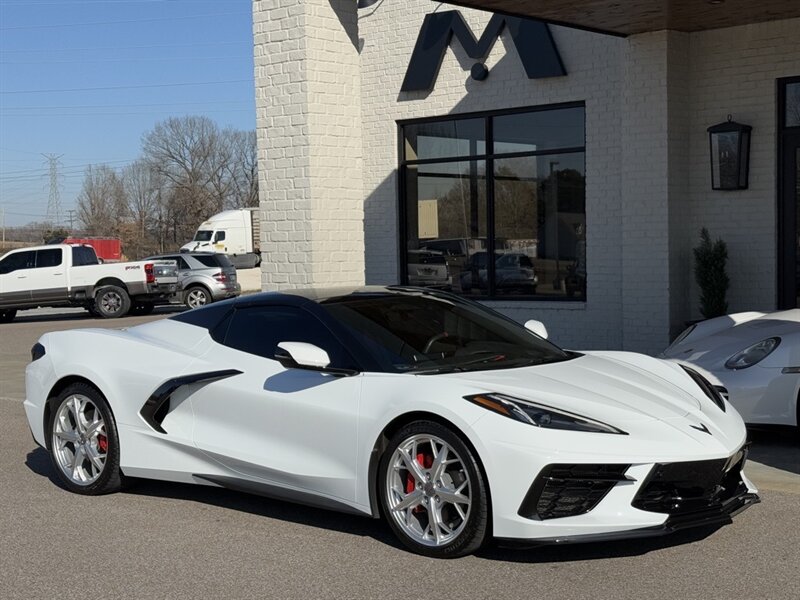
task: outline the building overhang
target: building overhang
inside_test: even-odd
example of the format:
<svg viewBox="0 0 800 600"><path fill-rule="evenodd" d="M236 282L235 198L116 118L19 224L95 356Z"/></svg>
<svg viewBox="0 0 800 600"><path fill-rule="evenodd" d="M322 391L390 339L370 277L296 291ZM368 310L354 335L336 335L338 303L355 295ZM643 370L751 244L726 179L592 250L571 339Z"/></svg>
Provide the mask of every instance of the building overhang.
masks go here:
<svg viewBox="0 0 800 600"><path fill-rule="evenodd" d="M447 0L449 4L536 19L555 24L622 36L668 29L689 32L721 28L800 17L800 0L572 0L568 2L561 0Z"/></svg>

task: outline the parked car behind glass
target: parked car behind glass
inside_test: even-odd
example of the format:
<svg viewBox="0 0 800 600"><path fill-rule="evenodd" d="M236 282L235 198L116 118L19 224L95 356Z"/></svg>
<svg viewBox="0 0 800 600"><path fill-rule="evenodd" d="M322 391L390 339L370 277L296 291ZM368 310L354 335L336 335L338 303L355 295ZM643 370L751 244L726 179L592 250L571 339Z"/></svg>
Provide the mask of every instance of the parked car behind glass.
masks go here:
<svg viewBox="0 0 800 600"><path fill-rule="evenodd" d="M175 260L178 264L181 301L189 308L195 308L217 301L238 296L241 292L241 287L237 280L236 270L226 255L214 253L199 252L197 253L177 253L160 255L152 258Z"/></svg>

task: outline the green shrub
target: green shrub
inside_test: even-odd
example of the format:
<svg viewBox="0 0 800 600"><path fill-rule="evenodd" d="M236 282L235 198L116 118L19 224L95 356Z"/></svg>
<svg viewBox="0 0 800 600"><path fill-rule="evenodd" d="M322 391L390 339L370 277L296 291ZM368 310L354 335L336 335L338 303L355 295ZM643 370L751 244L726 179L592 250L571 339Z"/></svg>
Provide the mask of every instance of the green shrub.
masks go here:
<svg viewBox="0 0 800 600"><path fill-rule="evenodd" d="M723 240L719 239L712 241L708 230L704 226L701 230L701 243L694 249L695 267L695 279L701 291L700 304L701 314L708 319L727 314L728 307L726 296L730 281L726 271L726 265L728 256L727 245Z"/></svg>

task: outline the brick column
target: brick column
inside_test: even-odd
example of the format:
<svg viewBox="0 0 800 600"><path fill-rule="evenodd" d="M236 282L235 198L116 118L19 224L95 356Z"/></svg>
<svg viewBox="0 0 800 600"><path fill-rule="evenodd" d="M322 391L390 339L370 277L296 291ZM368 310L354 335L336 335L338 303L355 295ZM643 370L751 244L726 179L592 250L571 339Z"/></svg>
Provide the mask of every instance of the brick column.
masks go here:
<svg viewBox="0 0 800 600"><path fill-rule="evenodd" d="M689 219L686 213L689 139L685 113L688 108L688 35L680 33L662 31L629 37L626 52L623 84L621 181L622 193L623 348L655 355L668 345L673 321L679 321L686 313L685 307L688 290L684 252L683 231Z"/></svg>
<svg viewBox="0 0 800 600"><path fill-rule="evenodd" d="M363 196L360 79L356 3L350 0L253 0L257 124L259 164L260 208L262 220L262 284L265 289L280 289L293 287L362 284L364 279Z"/></svg>

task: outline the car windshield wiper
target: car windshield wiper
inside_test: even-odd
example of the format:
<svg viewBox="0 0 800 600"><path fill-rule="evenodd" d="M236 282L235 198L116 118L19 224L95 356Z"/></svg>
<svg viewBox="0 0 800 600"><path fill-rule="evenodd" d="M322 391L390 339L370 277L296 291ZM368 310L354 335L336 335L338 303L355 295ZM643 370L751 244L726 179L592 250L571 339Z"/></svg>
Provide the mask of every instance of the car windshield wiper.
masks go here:
<svg viewBox="0 0 800 600"><path fill-rule="evenodd" d="M475 354L490 354L488 356L452 365L444 365L423 369L412 369L411 372L418 374L434 374L452 372L459 372L467 370L468 367L480 364L504 360L507 355L495 352L483 352Z"/></svg>

